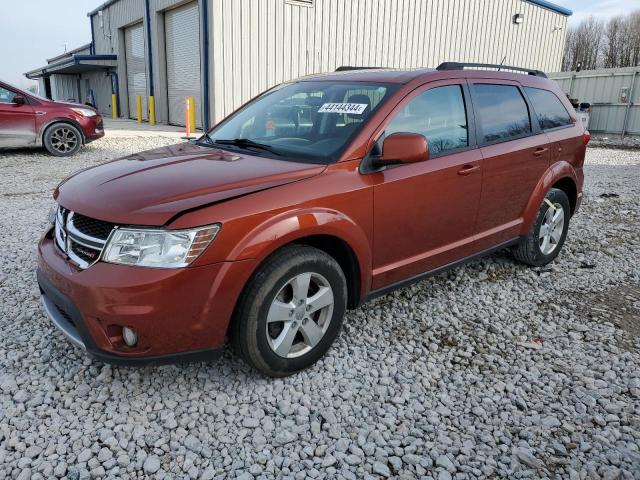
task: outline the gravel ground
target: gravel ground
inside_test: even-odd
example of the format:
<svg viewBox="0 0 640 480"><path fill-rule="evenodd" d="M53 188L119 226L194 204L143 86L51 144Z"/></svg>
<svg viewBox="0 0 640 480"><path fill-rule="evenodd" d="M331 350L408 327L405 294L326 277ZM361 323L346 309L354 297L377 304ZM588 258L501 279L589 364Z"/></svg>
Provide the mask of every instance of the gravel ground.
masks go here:
<svg viewBox="0 0 640 480"><path fill-rule="evenodd" d="M503 252L390 294L349 313L337 344L316 367L288 379L272 380L259 376L228 352L216 363L134 369L107 366L90 360L66 342L41 313L35 277L35 245L43 230L53 187L67 174L126 153L176 141L172 139L107 139L91 144L75 158L62 160L27 150L0 153L0 195L4 213L0 222L0 331L0 478L234 478L472 478L640 478L640 151L589 149L586 194L581 212L572 221L567 243L560 257L548 268L530 269L517 264Z"/></svg>
<svg viewBox="0 0 640 480"><path fill-rule="evenodd" d="M619 135L596 134L592 134L590 146L595 146L609 148L640 148L640 136L636 135L628 135L623 138Z"/></svg>

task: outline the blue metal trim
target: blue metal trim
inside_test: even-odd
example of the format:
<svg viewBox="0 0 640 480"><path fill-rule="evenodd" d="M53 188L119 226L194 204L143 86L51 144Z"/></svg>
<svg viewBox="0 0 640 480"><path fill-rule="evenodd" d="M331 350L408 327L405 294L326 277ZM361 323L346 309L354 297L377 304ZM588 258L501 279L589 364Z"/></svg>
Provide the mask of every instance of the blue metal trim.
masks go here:
<svg viewBox="0 0 640 480"><path fill-rule="evenodd" d="M80 61L97 60L117 60L117 55L113 54L103 54L99 55L73 55L73 59L75 60L76 64Z"/></svg>
<svg viewBox="0 0 640 480"><path fill-rule="evenodd" d="M566 16L570 16L573 15L573 11L569 9L544 0L524 0L533 4L556 12Z"/></svg>
<svg viewBox="0 0 640 480"><path fill-rule="evenodd" d="M113 72L112 75L112 93L116 93L116 114L119 119L121 115L120 104L119 81L117 72Z"/></svg>
<svg viewBox="0 0 640 480"><path fill-rule="evenodd" d="M208 8L208 0L200 0L201 11L200 12L202 40L203 70L203 106L202 110L203 114L203 129L206 133L210 126L210 122L209 79L209 41Z"/></svg>
<svg viewBox="0 0 640 480"><path fill-rule="evenodd" d="M153 62L152 45L151 30L151 26L150 9L149 0L145 0L145 12L147 31L147 52L148 64L147 71L148 69L149 87L149 95L154 97Z"/></svg>
<svg viewBox="0 0 640 480"><path fill-rule="evenodd" d="M95 38L94 29L93 18L91 17L89 17L90 21L91 31L91 39L92 39L90 48L90 52L93 56L96 52L95 51Z"/></svg>

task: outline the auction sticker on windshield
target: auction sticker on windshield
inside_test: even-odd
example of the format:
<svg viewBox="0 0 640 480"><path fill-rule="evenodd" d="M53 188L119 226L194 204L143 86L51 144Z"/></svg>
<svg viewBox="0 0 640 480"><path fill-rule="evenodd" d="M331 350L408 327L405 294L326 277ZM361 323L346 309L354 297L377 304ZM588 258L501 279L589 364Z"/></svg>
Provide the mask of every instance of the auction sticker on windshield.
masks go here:
<svg viewBox="0 0 640 480"><path fill-rule="evenodd" d="M351 103L324 103L318 111L320 113L335 113L354 114L361 115L367 107L367 104Z"/></svg>

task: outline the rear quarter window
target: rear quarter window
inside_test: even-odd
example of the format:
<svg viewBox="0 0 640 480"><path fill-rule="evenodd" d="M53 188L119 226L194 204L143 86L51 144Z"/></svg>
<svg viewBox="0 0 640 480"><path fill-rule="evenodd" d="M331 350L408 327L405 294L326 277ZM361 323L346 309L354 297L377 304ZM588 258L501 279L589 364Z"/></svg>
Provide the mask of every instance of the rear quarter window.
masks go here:
<svg viewBox="0 0 640 480"><path fill-rule="evenodd" d="M535 111L541 129L546 130L571 125L572 123L571 117L562 103L554 93L547 90L530 87L525 87L525 91L531 102Z"/></svg>
<svg viewBox="0 0 640 480"><path fill-rule="evenodd" d="M484 142L488 143L508 140L512 138L519 137L531 133L531 124L528 107L520 91L517 87L509 85L483 84L476 84L472 87L474 91L474 105L479 118Z"/></svg>

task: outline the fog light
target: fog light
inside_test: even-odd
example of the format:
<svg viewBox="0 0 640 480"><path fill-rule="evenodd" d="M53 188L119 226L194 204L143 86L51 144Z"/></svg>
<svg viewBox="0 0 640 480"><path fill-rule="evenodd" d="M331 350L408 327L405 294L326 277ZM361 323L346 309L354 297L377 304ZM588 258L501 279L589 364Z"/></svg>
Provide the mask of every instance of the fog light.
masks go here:
<svg viewBox="0 0 640 480"><path fill-rule="evenodd" d="M128 327L123 327L122 330L122 336L124 341L127 346L132 347L136 345L137 341L137 335L134 330Z"/></svg>

